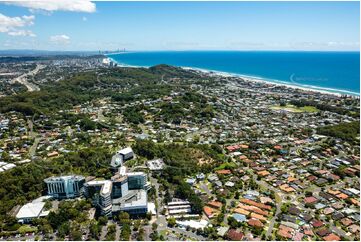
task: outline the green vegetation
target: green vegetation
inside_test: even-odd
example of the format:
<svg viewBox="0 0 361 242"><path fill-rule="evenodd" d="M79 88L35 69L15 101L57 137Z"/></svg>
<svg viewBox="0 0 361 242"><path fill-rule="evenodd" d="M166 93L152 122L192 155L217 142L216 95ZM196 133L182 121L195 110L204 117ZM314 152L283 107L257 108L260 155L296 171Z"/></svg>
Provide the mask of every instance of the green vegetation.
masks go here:
<svg viewBox="0 0 361 242"><path fill-rule="evenodd" d="M276 110L285 110L291 112L317 112L319 111L316 107L312 106L303 106L287 105L282 103L278 106L274 106L270 108Z"/></svg>
<svg viewBox="0 0 361 242"><path fill-rule="evenodd" d="M327 126L318 128L317 131L320 134L342 139L349 141L355 141L358 137L359 139L360 131L360 122L358 121L353 121L355 122L346 123L342 123L335 125Z"/></svg>
<svg viewBox="0 0 361 242"><path fill-rule="evenodd" d="M336 106L332 106L327 104L320 103L312 100L306 100L302 99L304 100L292 100L290 103L295 106L300 107L309 107L311 106L316 108L322 111L328 111L344 115L348 115L354 117L359 117L360 114L358 109L352 110L348 110L341 107Z"/></svg>
<svg viewBox="0 0 361 242"><path fill-rule="evenodd" d="M185 116L186 118L194 121L198 119L207 120L214 117L214 111L212 106L207 104L208 101L207 98L200 94L193 91L189 91L183 95L174 99L173 102L166 102L159 107L163 110L159 114L165 122L171 122L179 125Z"/></svg>
<svg viewBox="0 0 361 242"><path fill-rule="evenodd" d="M231 169L235 169L237 166L238 165L233 162L227 162L225 163L224 163L214 169L215 170Z"/></svg>
<svg viewBox="0 0 361 242"><path fill-rule="evenodd" d="M19 227L18 232L22 234L30 233L33 232L37 232L38 229L36 227L32 227L29 225L21 225L23 226Z"/></svg>
<svg viewBox="0 0 361 242"><path fill-rule="evenodd" d="M92 71L79 73L65 80L41 86L41 91L29 92L19 94L0 98L0 112L17 111L27 115L31 115L39 113L53 114L55 110L71 108L75 105L78 105L92 100L96 98L111 97L114 101L123 103L150 98L154 99L169 95L170 91L177 89L159 81L166 76L163 72L169 68L169 73L175 74L172 77L181 77L187 73L183 69L161 65L153 67L149 69L143 68L119 68L110 70L106 69L102 69L96 72Z"/></svg>
<svg viewBox="0 0 361 242"><path fill-rule="evenodd" d="M148 159L152 159L158 157L163 157L166 167L158 178L159 182L162 183L163 188L166 193L165 198L166 196L167 201L171 200L172 194L179 198L188 199L192 204L192 209L194 213L200 213L202 210L203 204L200 198L194 193L189 184L185 183L184 179L190 175L194 175L198 172L203 172L207 173L224 162L222 150L218 145L198 145L190 144L186 145L174 144L157 144L147 140L138 140L133 147L135 153ZM210 161L202 165L197 162L200 157Z"/></svg>
<svg viewBox="0 0 361 242"><path fill-rule="evenodd" d="M144 119L143 115L139 112L142 110L138 107L127 107L123 112L123 114L126 120L131 123L136 124L144 123L145 120Z"/></svg>

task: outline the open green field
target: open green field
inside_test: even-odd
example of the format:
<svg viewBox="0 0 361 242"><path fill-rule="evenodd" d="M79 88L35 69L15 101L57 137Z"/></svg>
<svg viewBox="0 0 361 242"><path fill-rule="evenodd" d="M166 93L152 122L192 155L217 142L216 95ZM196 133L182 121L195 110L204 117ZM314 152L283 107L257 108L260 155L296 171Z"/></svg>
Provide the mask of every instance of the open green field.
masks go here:
<svg viewBox="0 0 361 242"><path fill-rule="evenodd" d="M231 162L226 162L222 164L214 169L215 170L231 169L233 169L237 167L237 165L235 163Z"/></svg>
<svg viewBox="0 0 361 242"><path fill-rule="evenodd" d="M282 110L290 112L315 112L320 111L315 107L311 106L297 107L293 105L288 105L284 106L276 105L277 106L272 106L271 109L276 110Z"/></svg>

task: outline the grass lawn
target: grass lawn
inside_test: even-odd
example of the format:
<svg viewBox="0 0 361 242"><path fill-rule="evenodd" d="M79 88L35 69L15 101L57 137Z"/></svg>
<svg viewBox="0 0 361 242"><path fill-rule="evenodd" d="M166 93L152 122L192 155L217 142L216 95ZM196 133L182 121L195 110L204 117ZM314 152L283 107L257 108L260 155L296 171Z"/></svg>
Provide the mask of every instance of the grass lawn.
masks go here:
<svg viewBox="0 0 361 242"><path fill-rule="evenodd" d="M221 165L214 169L215 170L220 170L232 168L236 168L237 166L238 165L233 162L228 162L221 164Z"/></svg>
<svg viewBox="0 0 361 242"><path fill-rule="evenodd" d="M276 105L277 106L272 106L271 109L276 110L283 110L291 112L315 112L320 111L315 107L311 106L297 107L293 105L288 105L284 106Z"/></svg>

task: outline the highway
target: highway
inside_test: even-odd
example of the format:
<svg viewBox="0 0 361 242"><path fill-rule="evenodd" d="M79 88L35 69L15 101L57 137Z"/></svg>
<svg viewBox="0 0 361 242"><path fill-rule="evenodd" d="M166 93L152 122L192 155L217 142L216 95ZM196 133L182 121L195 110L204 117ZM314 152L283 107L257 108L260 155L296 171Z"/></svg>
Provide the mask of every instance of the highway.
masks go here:
<svg viewBox="0 0 361 242"><path fill-rule="evenodd" d="M27 79L28 76L32 76L36 75L39 71L45 67L46 66L42 65L37 64L36 68L33 70L27 73L21 75L21 76L15 78L10 82L13 83L17 82L19 83L26 86L28 90L28 91L32 92L33 91L38 91L41 89L36 85L34 84L29 82Z"/></svg>

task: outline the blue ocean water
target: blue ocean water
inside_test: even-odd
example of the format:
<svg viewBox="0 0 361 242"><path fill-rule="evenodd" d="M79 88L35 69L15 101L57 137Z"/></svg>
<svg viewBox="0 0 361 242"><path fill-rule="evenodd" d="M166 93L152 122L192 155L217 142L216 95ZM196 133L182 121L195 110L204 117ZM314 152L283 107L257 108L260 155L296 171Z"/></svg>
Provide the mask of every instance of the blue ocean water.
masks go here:
<svg viewBox="0 0 361 242"><path fill-rule="evenodd" d="M182 67L189 67L213 71L223 72L245 76L260 78L271 82L282 83L337 93L352 95L359 95L360 91L360 52L329 52L257 51L159 51L155 52L127 52L116 54L111 54L107 56L121 65L150 67L159 64L165 64Z"/></svg>

